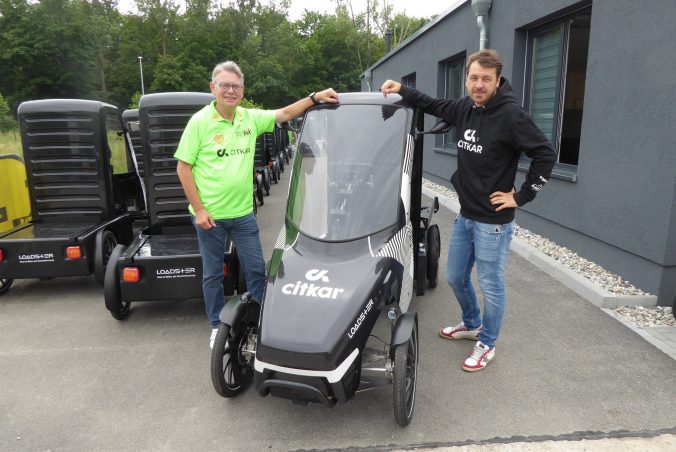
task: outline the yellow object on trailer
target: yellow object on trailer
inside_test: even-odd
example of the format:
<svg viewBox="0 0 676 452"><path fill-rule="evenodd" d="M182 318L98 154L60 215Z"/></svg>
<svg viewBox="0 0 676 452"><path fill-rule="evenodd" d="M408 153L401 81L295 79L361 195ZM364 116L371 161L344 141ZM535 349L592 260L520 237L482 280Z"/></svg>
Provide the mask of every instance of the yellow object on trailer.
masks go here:
<svg viewBox="0 0 676 452"><path fill-rule="evenodd" d="M27 224L31 219L31 208L24 162L22 158L16 154L0 154L0 233L4 233L24 224Z"/></svg>

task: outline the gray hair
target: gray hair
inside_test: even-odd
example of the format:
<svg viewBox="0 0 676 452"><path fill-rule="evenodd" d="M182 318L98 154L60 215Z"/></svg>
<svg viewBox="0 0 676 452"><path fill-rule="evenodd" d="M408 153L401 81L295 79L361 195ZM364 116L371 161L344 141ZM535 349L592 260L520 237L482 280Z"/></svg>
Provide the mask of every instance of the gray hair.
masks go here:
<svg viewBox="0 0 676 452"><path fill-rule="evenodd" d="M212 73L212 82L215 83L216 81L216 77L222 72L230 72L235 74L239 77L242 84L244 84L244 77L243 73L240 68L235 62L231 61L225 61L227 62L220 63L216 65Z"/></svg>

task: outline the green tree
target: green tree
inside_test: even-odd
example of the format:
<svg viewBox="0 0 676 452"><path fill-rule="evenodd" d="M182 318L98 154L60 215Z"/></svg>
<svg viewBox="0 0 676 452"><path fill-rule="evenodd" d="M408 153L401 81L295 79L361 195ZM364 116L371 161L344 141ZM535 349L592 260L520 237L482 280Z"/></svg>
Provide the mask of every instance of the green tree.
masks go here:
<svg viewBox="0 0 676 452"><path fill-rule="evenodd" d="M10 112L9 106L4 98L0 92L0 132L6 132L15 128L16 126L16 122Z"/></svg>

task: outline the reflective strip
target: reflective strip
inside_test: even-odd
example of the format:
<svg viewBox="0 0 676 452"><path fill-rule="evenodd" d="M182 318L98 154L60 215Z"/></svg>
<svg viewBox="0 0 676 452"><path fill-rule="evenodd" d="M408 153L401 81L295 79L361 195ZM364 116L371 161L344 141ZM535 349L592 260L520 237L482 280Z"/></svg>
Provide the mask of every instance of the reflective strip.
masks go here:
<svg viewBox="0 0 676 452"><path fill-rule="evenodd" d="M254 369L258 372L262 373L265 369L294 375L326 378L329 383L335 383L340 381L359 354L359 350L355 349L335 370L329 371L318 371L298 369L280 366L272 364L268 364L261 361L256 358L254 362Z"/></svg>

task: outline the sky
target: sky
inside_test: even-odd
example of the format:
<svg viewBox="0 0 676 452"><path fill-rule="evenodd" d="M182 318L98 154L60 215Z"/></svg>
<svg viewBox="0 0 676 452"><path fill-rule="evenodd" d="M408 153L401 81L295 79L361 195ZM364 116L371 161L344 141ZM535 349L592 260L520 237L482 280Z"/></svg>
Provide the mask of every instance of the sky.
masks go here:
<svg viewBox="0 0 676 452"><path fill-rule="evenodd" d="M393 7L395 13L401 12L411 17L429 17L439 14L449 7L454 1L424 0L387 0ZM299 19L305 9L327 13L334 13L336 5L335 0L291 0L290 15L290 19L293 20ZM122 12L129 12L133 10L134 0L119 0L118 4ZM356 13L363 12L366 8L366 0L351 0ZM219 0L224 4L228 4L230 0ZM266 4L269 0L262 0L262 4ZM379 0L381 6L384 0ZM177 0L178 3L184 3L180 0Z"/></svg>

